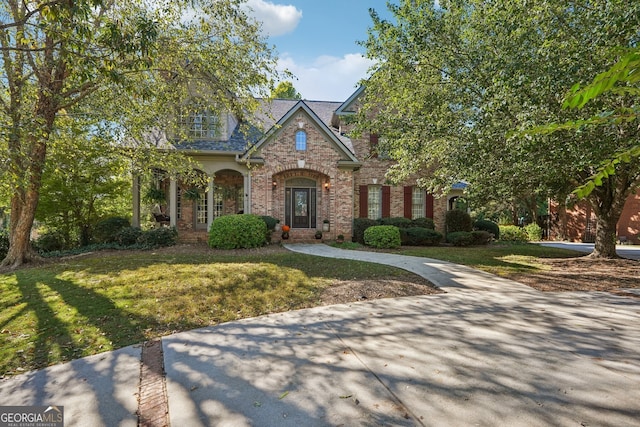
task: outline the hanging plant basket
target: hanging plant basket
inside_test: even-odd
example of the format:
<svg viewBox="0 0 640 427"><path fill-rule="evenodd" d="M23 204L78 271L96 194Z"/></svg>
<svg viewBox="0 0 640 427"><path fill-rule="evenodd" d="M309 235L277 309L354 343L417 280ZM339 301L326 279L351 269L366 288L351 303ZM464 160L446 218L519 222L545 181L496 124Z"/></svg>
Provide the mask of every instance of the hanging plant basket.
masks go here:
<svg viewBox="0 0 640 427"><path fill-rule="evenodd" d="M163 190L153 187L148 189L144 196L144 200L145 200L149 202L165 202L166 200L166 196Z"/></svg>
<svg viewBox="0 0 640 427"><path fill-rule="evenodd" d="M200 196L200 192L195 188L191 188L187 190L185 190L182 194L182 196L187 200L198 200Z"/></svg>

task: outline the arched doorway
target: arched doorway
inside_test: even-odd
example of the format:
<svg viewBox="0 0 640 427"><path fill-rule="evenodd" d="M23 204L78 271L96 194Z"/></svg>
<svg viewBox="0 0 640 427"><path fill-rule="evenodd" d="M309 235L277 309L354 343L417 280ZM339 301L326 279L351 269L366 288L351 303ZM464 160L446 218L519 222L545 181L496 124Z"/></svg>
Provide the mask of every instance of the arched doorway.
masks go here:
<svg viewBox="0 0 640 427"><path fill-rule="evenodd" d="M292 178L285 181L285 223L290 224L292 228L305 229L315 229L317 225L317 181L307 178Z"/></svg>
<svg viewBox="0 0 640 427"><path fill-rule="evenodd" d="M213 219L217 218L221 216L240 213L244 213L245 209L244 202L244 176L239 172L228 169L224 169L215 173L213 184Z"/></svg>

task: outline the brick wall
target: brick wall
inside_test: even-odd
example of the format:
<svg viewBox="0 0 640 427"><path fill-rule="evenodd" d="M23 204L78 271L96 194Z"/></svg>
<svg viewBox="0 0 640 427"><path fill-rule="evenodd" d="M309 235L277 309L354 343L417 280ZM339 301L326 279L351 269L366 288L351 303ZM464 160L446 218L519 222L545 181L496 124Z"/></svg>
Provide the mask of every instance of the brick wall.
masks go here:
<svg viewBox="0 0 640 427"><path fill-rule="evenodd" d="M619 221L617 230L618 236L625 236L629 242L636 244L640 244L640 192L628 197Z"/></svg>
<svg viewBox="0 0 640 427"><path fill-rule="evenodd" d="M346 158L345 154L325 134L306 113L300 112L290 119L266 145L256 155L264 158L264 165L252 167L251 173L252 205L252 212L261 215L270 215L280 220L283 225L285 218L285 192L286 180L294 178L304 178L316 181L317 205L317 224L310 230L292 229L291 235L313 235L316 229L322 229L322 221L327 217L330 221L330 232L324 234L324 238L335 238L338 234L351 235L353 202L353 186L352 171L338 169L338 161ZM303 151L296 151L295 136L300 129L307 133L307 149ZM324 187L328 182L328 190Z"/></svg>
<svg viewBox="0 0 640 427"><path fill-rule="evenodd" d="M351 139L357 156L364 164L358 171L354 172L354 185L355 189L354 204L354 217L360 217L360 186L379 185L390 186L390 217L400 217L404 216L404 186L415 186L417 177L412 177L408 179L400 185L394 186L387 182L385 177L389 167L395 162L371 156L371 144L369 136L365 134L363 138ZM437 230L444 233L445 217L447 209L447 197L436 197L434 201L434 222Z"/></svg>
<svg viewBox="0 0 640 427"><path fill-rule="evenodd" d="M578 241L589 240L587 234L587 218L589 218L592 226L591 234L595 235L595 214L592 214L591 208L586 202L582 202L576 205L573 209L569 209L563 214L558 208L558 204L554 201L551 202L551 212L554 219L551 238L556 239L562 236L564 231L564 237L570 241ZM640 192L639 192L628 197L617 225L617 236L622 236L626 237L629 243L640 244ZM566 218L563 225L562 217ZM564 230L559 229L564 226Z"/></svg>

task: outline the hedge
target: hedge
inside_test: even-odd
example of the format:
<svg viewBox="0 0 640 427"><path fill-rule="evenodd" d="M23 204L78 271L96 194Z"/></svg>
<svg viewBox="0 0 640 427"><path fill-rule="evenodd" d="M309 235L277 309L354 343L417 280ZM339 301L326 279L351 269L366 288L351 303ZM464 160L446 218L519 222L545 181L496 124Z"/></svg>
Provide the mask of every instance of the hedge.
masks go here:
<svg viewBox="0 0 640 427"><path fill-rule="evenodd" d="M419 227L413 227L400 230L402 245L421 246L436 246L440 244L443 238L442 234L432 229Z"/></svg>
<svg viewBox="0 0 640 427"><path fill-rule="evenodd" d="M398 227L389 225L380 225L378 226L373 226L366 229L364 233L364 243L369 246L372 246L376 248L397 248L401 246L400 232Z"/></svg>
<svg viewBox="0 0 640 427"><path fill-rule="evenodd" d="M251 214L237 214L233 215L227 215L217 218L211 226L209 233L209 238L208 243L210 247L222 249L249 248L253 248L263 246L266 242L267 225L261 217Z"/></svg>

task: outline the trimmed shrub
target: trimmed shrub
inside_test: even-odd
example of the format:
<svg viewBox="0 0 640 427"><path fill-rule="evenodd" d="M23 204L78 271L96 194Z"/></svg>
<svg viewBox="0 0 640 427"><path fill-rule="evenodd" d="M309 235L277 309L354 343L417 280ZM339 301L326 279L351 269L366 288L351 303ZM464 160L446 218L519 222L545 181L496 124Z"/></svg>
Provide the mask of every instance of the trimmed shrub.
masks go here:
<svg viewBox="0 0 640 427"><path fill-rule="evenodd" d="M260 217L265 223L269 232L271 232L275 231L276 226L279 221L275 218L267 215L262 215L264 216L260 216Z"/></svg>
<svg viewBox="0 0 640 427"><path fill-rule="evenodd" d="M485 245L489 243L492 239L494 234L487 231L481 230L475 230L470 233L472 234L473 240L473 245Z"/></svg>
<svg viewBox="0 0 640 427"><path fill-rule="evenodd" d="M432 229L420 227L413 227L400 230L402 245L423 246L435 246L440 244L443 238L442 234Z"/></svg>
<svg viewBox="0 0 640 427"><path fill-rule="evenodd" d="M435 230L435 225L434 220L430 218L420 217L421 218L416 218L412 220L411 221L411 227L415 227L424 228L428 229Z"/></svg>
<svg viewBox="0 0 640 427"><path fill-rule="evenodd" d="M117 241L116 237L119 231L126 227L130 227L130 223L128 219L121 217L111 217L100 221L95 226L93 232L93 237L96 242L103 243L115 242Z"/></svg>
<svg viewBox="0 0 640 427"><path fill-rule="evenodd" d="M377 221L366 218L355 218L353 221L353 237L354 241L359 243L364 244L364 234L366 229L370 227L378 224Z"/></svg>
<svg viewBox="0 0 640 427"><path fill-rule="evenodd" d="M542 238L543 231L541 227L539 225L535 223L531 223L524 227L524 231L526 232L529 241L540 241Z"/></svg>
<svg viewBox="0 0 640 427"><path fill-rule="evenodd" d="M267 225L261 217L253 214L236 214L223 216L216 219L211 226L209 233L209 238L208 243L210 247L222 249L249 248L253 248L263 246L266 242Z"/></svg>
<svg viewBox="0 0 640 427"><path fill-rule="evenodd" d="M461 231L468 232L472 231L472 223L470 215L466 212L460 210L454 209L456 210L447 211L445 219L446 229L447 234Z"/></svg>
<svg viewBox="0 0 640 427"><path fill-rule="evenodd" d="M0 260L5 258L8 252L9 248L9 234L7 229L1 228L0 229Z"/></svg>
<svg viewBox="0 0 640 427"><path fill-rule="evenodd" d="M504 226L500 226L500 241L521 242L528 242L528 236L524 229L514 225L506 225Z"/></svg>
<svg viewBox="0 0 640 427"><path fill-rule="evenodd" d="M402 217L390 217L386 218L381 218L378 222L379 225L390 225L395 226L399 228L406 228L410 227L412 222L410 219Z"/></svg>
<svg viewBox="0 0 640 427"><path fill-rule="evenodd" d="M364 241L366 245L375 247L376 248L397 248L401 246L400 232L398 227L389 225L380 225L378 226L373 226L366 229L364 233Z"/></svg>
<svg viewBox="0 0 640 427"><path fill-rule="evenodd" d="M447 233L447 241L455 246L468 246L474 244L474 238L471 232L461 231L456 231L458 232Z"/></svg>
<svg viewBox="0 0 640 427"><path fill-rule="evenodd" d="M475 230L487 231L493 235L497 241L500 237L500 228L498 224L492 221L481 219L483 220L478 220L474 222L473 226Z"/></svg>
<svg viewBox="0 0 640 427"><path fill-rule="evenodd" d="M275 228L279 220L273 217L266 215L260 216L260 218L266 223L267 229L265 236L266 243L271 243L272 234L275 230Z"/></svg>
<svg viewBox="0 0 640 427"><path fill-rule="evenodd" d="M159 227L143 232L137 239L138 244L146 248L151 248L176 245L178 234L175 227Z"/></svg>
<svg viewBox="0 0 640 427"><path fill-rule="evenodd" d="M130 246L136 244L139 240L143 233L139 227L125 227L118 231L115 236L115 242L122 246Z"/></svg>
<svg viewBox="0 0 640 427"><path fill-rule="evenodd" d="M66 249L66 245L64 236L60 232L55 231L47 233L41 235L33 242L33 246L40 252L45 252L60 251Z"/></svg>

